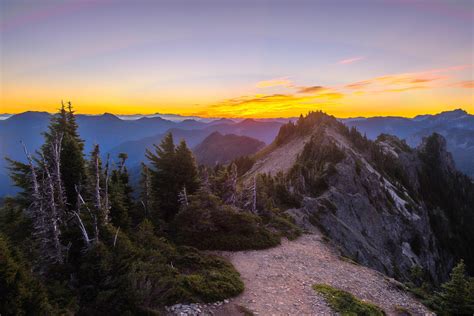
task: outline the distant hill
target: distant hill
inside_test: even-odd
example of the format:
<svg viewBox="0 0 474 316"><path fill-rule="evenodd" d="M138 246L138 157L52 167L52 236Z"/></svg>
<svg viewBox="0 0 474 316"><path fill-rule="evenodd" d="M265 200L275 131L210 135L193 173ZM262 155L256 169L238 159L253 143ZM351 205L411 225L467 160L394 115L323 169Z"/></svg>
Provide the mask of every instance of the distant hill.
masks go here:
<svg viewBox="0 0 474 316"><path fill-rule="evenodd" d="M415 147L421 144L423 138L435 132L444 136L447 141L447 150L452 153L457 168L474 179L474 116L461 109L456 110L443 112L435 115L421 115L412 119L399 117L379 117L350 119L342 120L346 125L356 127L362 134L366 134L368 138L375 139L382 133L395 135L400 138L405 139L410 146Z"/></svg>
<svg viewBox="0 0 474 316"><path fill-rule="evenodd" d="M224 135L218 132L213 132L198 145L193 150L197 161L199 164L203 164L211 166L217 163L228 163L236 158L253 154L264 147L265 143L256 139L245 136L240 136L232 134Z"/></svg>

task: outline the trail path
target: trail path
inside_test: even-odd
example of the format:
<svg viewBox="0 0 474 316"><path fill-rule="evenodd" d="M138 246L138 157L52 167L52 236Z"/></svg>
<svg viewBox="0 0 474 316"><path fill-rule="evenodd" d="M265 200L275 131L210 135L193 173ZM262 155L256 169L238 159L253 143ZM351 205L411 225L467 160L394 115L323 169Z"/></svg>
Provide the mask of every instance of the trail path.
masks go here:
<svg viewBox="0 0 474 316"><path fill-rule="evenodd" d="M229 259L240 273L245 284L245 291L228 304L206 310L207 313L215 315L242 315L238 311L238 306L244 306L257 315L334 315L323 298L314 292L311 286L316 283L324 283L347 291L359 298L376 304L383 309L389 315L403 315L396 312L398 307L402 307L415 315L426 315L431 313L409 294L398 289L396 282L371 269L342 260L332 248L324 241L319 233L305 235L294 241L283 240L280 246L266 250L234 252L220 252L219 254Z"/></svg>

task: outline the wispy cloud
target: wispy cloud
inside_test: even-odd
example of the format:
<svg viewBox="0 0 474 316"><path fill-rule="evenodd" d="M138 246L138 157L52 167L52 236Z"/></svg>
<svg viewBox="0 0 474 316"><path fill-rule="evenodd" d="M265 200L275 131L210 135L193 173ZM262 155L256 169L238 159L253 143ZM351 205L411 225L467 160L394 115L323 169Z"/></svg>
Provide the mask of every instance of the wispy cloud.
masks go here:
<svg viewBox="0 0 474 316"><path fill-rule="evenodd" d="M472 66L469 65L460 65L451 67L431 69L418 72L394 74L382 76L347 84L344 88L352 90L360 91L364 90L372 93L393 92L404 92L414 90L430 88L444 84L447 86L450 85L445 81L451 77L448 73L466 69ZM469 82L464 82L460 85L469 87Z"/></svg>
<svg viewBox="0 0 474 316"><path fill-rule="evenodd" d="M316 93L320 93L324 91L327 91L328 89L324 87L320 86L310 86L308 87L299 87L299 90L296 92L301 93L308 94L308 93L312 94Z"/></svg>
<svg viewBox="0 0 474 316"><path fill-rule="evenodd" d="M454 84L454 86L465 88L472 89L474 88L474 80L464 80L466 81L461 81Z"/></svg>
<svg viewBox="0 0 474 316"><path fill-rule="evenodd" d="M291 86L293 85L292 81L287 78L276 78L274 79L273 79L257 82L256 87L259 88L264 88L280 86Z"/></svg>
<svg viewBox="0 0 474 316"><path fill-rule="evenodd" d="M362 60L366 58L364 57L351 57L353 58L344 59L337 62L339 64L351 64Z"/></svg>

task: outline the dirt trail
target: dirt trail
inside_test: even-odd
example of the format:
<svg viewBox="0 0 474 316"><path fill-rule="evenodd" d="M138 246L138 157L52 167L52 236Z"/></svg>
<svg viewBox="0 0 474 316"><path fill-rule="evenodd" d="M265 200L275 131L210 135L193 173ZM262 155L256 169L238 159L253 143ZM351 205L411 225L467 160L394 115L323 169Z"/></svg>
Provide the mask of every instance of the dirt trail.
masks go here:
<svg viewBox="0 0 474 316"><path fill-rule="evenodd" d="M282 245L270 249L257 251L225 252L218 253L229 259L240 273L247 289L239 297L232 299L230 303L212 310L207 311L215 315L238 315L237 306L244 306L257 315L333 315L323 298L316 294L311 287L314 283L324 283L350 292L360 299L372 302L383 308L388 315L397 315L397 307L403 307L414 315L424 315L429 314L428 310L411 296L397 288L396 283L383 275L371 269L342 260L330 246L325 243L319 233L305 235L294 241L282 240Z"/></svg>

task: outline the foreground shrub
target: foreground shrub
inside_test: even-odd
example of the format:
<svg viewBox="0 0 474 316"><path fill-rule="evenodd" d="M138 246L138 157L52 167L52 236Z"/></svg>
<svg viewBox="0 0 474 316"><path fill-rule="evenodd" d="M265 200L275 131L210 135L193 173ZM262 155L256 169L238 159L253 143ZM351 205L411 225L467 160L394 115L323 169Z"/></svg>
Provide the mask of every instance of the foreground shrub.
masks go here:
<svg viewBox="0 0 474 316"><path fill-rule="evenodd" d="M270 231L264 227L260 218L249 213L240 212L235 208L221 204L217 197L202 191L191 197L189 204L177 215L173 224L174 234L178 243L195 247L200 249L217 250L229 250L234 251L252 249L262 249L272 247L278 245L281 241L279 235Z"/></svg>
<svg viewBox="0 0 474 316"><path fill-rule="evenodd" d="M339 289L334 288L328 285L322 284L313 285L313 289L317 292L323 295L326 300L331 308L335 311L344 315L354 315L363 316L365 315L370 316L385 315L382 309L375 305L370 303L364 302L358 299L350 293Z"/></svg>

